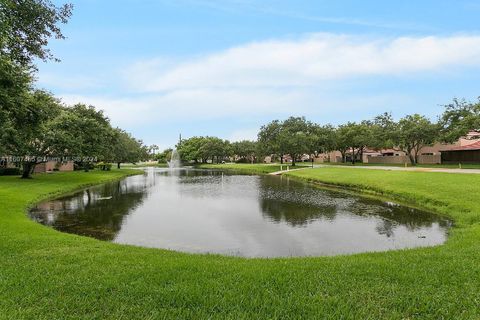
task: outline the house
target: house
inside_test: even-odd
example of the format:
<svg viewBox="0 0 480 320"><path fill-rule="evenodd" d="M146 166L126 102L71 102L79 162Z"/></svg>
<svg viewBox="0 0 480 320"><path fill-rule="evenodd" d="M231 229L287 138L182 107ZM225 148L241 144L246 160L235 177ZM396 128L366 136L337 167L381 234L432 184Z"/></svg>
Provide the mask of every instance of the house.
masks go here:
<svg viewBox="0 0 480 320"><path fill-rule="evenodd" d="M43 173L57 171L73 171L74 169L74 162L72 161L62 162L52 161L48 161L46 162L40 163L35 166L34 173Z"/></svg>
<svg viewBox="0 0 480 320"><path fill-rule="evenodd" d="M437 143L431 146L426 146L421 149L418 155L418 164L439 164L447 161L459 163L458 159L464 159L469 162L480 162L480 159L476 159L472 150L466 147L475 144L480 143L480 132L476 131L470 131L466 136L451 144ZM370 148L366 148L363 153L362 158L358 155L356 160L364 163L379 164L411 164L410 157L403 151L395 149L389 149L375 150ZM341 151L334 151L327 153L320 154L315 158L315 162L330 162L337 163L343 161ZM346 162L351 161L352 154L352 150L347 150L346 155ZM462 153L465 158L460 158L460 153ZM444 153L449 155L444 157L442 156ZM451 154L450 151L456 151Z"/></svg>
<svg viewBox="0 0 480 320"><path fill-rule="evenodd" d="M467 145L459 146L446 150L442 151L441 155L441 159L442 163L467 163L465 164L472 163L480 163L480 140L475 142Z"/></svg>

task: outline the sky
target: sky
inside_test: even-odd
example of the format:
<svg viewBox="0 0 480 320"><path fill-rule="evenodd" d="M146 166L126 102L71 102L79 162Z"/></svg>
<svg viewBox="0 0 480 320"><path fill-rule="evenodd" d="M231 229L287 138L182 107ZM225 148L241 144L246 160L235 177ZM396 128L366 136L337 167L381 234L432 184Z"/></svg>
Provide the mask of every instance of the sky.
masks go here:
<svg viewBox="0 0 480 320"><path fill-rule="evenodd" d="M67 40L52 40L49 46L60 62L39 62L38 87L51 91L67 104L82 103L93 105L105 111L113 125L125 129L148 144L158 144L162 149L175 145L180 133L184 137L209 135L231 140L255 139L260 126L272 120L301 115L320 124L335 124L370 119L383 112L391 112L397 119L407 114L420 113L434 120L455 97L475 101L480 94L480 27L478 23L480 0L406 0L402 1L344 0L331 1L261 0L71 0L74 5L73 17L62 29Z"/></svg>

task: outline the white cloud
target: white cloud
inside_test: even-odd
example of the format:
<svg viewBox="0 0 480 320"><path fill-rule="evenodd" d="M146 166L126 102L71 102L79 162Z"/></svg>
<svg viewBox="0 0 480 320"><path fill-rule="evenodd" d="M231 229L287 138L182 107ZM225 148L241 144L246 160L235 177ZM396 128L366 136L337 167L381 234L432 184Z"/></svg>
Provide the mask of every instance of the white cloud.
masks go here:
<svg viewBox="0 0 480 320"><path fill-rule="evenodd" d="M329 121L333 118L338 120L347 119L352 120L352 115L360 113L365 114L369 112L375 115L385 111L385 106L389 106L390 110L410 104L412 101L406 97L396 94L382 94L346 95L324 92L317 90L287 90L275 89L263 90L241 89L220 90L199 89L195 90L179 90L164 94L156 94L138 97L124 97L116 98L109 96L81 95L60 95L64 103L73 104L80 102L93 105L105 111L115 125L127 128L138 127L149 124L158 124L159 128L165 123L183 121L201 121L219 119L223 122L227 119L234 119L283 118L291 115L323 117ZM233 127L230 139L234 140L252 138L251 131L242 131L235 132Z"/></svg>
<svg viewBox="0 0 480 320"><path fill-rule="evenodd" d="M247 140L255 141L257 139L257 135L259 130L259 128L251 128L249 129L242 129L233 131L227 139L232 142Z"/></svg>
<svg viewBox="0 0 480 320"><path fill-rule="evenodd" d="M128 85L150 92L206 88L257 87L312 86L322 82L361 76L390 75L399 76L422 72L444 71L450 67L480 65L480 36L422 37L404 37L392 39L373 39L364 37L326 34L308 35L298 40L272 40L247 44L208 55L187 60L168 66L163 62L159 64L154 61L139 62L128 69Z"/></svg>
<svg viewBox="0 0 480 320"><path fill-rule="evenodd" d="M135 133L135 128L156 127L162 133L162 127L172 122L191 122L220 119L219 126L228 127L230 134L224 137L234 141L255 138L257 128L243 130L238 123L230 128L230 119L246 120L283 118L292 115L304 115L320 122L339 122L364 119L385 111L393 111L398 117L426 102L408 91L377 90L367 86L366 91L354 90L356 84L362 84L375 77L404 77L409 79L425 75L438 75L444 72L449 73L465 66L480 67L480 36L420 37L404 37L392 39L373 39L367 37L325 34L316 34L293 40L272 40L247 44L207 55L184 59L159 59L137 61L123 71L125 78L122 87L115 78L110 84L117 94L59 94L69 104L80 102L92 104L106 111L113 124L130 130ZM249 128L255 125L256 121L245 121ZM446 101L427 101L433 106Z"/></svg>
<svg viewBox="0 0 480 320"><path fill-rule="evenodd" d="M122 125L127 123L132 124L150 123L186 119L210 119L240 116L259 116L273 114L291 114L293 109L298 112L306 112L308 104L312 96L300 90L280 90L276 89L264 90L249 89L248 91L236 89L226 89L222 90L210 89L191 89L187 90L175 90L162 94L144 95L137 97L122 97L79 95L59 95L66 104L74 104L80 102L91 104L105 111L115 123Z"/></svg>

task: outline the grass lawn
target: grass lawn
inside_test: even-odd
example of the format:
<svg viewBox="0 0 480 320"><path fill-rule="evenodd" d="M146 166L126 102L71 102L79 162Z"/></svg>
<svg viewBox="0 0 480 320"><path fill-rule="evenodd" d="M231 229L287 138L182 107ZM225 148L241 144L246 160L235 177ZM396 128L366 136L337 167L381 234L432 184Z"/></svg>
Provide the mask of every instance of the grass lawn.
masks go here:
<svg viewBox="0 0 480 320"><path fill-rule="evenodd" d="M136 164L126 163L128 164L123 164L122 163L121 168L136 168L155 167L164 168L168 167L168 164L166 163L150 163L140 164Z"/></svg>
<svg viewBox="0 0 480 320"><path fill-rule="evenodd" d="M350 162L344 163L330 163L324 162L326 163L316 163L318 164L334 166L375 166L405 167L405 164L393 164L371 163L357 163L354 165ZM441 168L456 169L460 168L460 164L417 164L415 167L408 163L407 167L428 168ZM461 164L461 169L480 169L480 164Z"/></svg>
<svg viewBox="0 0 480 320"><path fill-rule="evenodd" d="M201 164L196 166L197 168L212 169L232 170L241 173L246 173L263 174L275 172L282 170L286 170L287 165L291 169L311 166L311 163L296 163L296 166L291 166L291 164L285 164L281 165L277 163L269 164L244 164L238 163L216 164Z"/></svg>
<svg viewBox="0 0 480 320"><path fill-rule="evenodd" d="M25 213L28 205L43 198L75 190L83 186L121 177L134 171L57 173L49 175L37 175L33 180L21 180L16 177L0 177L0 319L107 319L156 319L160 318L201 319L266 319L270 318L377 319L480 319L480 203L478 196L480 189L480 176L476 175L343 169L331 167L290 172L290 176L330 184L345 185L395 198L434 210L452 217L456 223L446 244L437 247L333 257L266 259L249 259L208 255L195 255L114 244L74 235L63 234L29 220ZM271 170L253 167L253 171Z"/></svg>

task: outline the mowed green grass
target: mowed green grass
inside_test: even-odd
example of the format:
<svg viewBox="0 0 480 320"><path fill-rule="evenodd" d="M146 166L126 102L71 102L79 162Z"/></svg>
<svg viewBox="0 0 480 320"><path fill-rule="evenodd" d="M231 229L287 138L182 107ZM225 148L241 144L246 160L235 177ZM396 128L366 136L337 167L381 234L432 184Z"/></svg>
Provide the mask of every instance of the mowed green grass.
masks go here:
<svg viewBox="0 0 480 320"><path fill-rule="evenodd" d="M160 319L164 318L187 319L293 319L306 318L329 319L479 319L480 312L480 204L478 200L480 176L437 173L376 171L363 169L320 168L290 172L291 176L333 184L348 185L365 191L379 193L432 209L454 218L457 225L446 244L437 247L333 257L268 259L248 259L207 255L196 255L119 245L55 231L31 221L26 216L26 206L42 198L75 190L82 186L119 178L130 171L60 173L49 175L37 175L34 179L26 181L13 177L0 177L0 319Z"/></svg>
<svg viewBox="0 0 480 320"><path fill-rule="evenodd" d="M436 168L457 169L480 169L480 164L418 164L414 166L408 163L407 167L428 168ZM333 166L374 166L397 167L405 167L405 164L399 164L391 163L393 164L373 163L357 163L353 164L350 162L343 163L339 162L340 163L335 163L331 162L331 163L326 162L324 163L317 163L317 164Z"/></svg>
<svg viewBox="0 0 480 320"><path fill-rule="evenodd" d="M312 165L309 163L304 163L300 162L293 166L290 164L285 164L281 165L277 163L269 164L247 164L237 163L215 164L201 164L196 166L197 168L210 169L218 169L235 171L241 173L264 174L275 172L282 170L287 170L287 165L290 169L294 169L302 167L307 167Z"/></svg>

